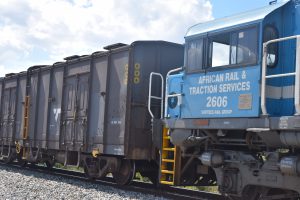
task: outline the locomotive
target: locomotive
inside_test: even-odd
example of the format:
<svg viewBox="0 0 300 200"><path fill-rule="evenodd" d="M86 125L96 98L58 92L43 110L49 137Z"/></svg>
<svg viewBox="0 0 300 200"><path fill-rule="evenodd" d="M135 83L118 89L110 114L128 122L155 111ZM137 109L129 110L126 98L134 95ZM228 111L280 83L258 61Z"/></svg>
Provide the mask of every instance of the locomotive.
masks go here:
<svg viewBox="0 0 300 200"><path fill-rule="evenodd" d="M185 38L185 50L184 67L171 70L165 77L166 81L164 101L164 113L160 116L153 117L153 125L161 121L164 127L161 136L161 140L153 141L161 153L159 177L162 184L173 185L217 185L220 192L232 198L255 199L296 199L300 192L300 116L300 0L291 0L278 3L274 1L265 7L233 16L195 25L188 29ZM149 100L150 104L152 99L150 94ZM151 113L151 104L149 109Z"/></svg>

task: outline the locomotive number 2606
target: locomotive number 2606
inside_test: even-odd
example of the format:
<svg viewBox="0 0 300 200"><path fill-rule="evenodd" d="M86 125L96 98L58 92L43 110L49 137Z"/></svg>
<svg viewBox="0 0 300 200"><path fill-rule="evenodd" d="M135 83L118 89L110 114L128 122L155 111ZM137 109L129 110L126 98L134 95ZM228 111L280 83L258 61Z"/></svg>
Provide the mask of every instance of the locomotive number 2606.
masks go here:
<svg viewBox="0 0 300 200"><path fill-rule="evenodd" d="M228 99L227 96L222 96L224 97L220 96L210 96L206 98L208 99L207 100L206 107L227 107L228 103Z"/></svg>

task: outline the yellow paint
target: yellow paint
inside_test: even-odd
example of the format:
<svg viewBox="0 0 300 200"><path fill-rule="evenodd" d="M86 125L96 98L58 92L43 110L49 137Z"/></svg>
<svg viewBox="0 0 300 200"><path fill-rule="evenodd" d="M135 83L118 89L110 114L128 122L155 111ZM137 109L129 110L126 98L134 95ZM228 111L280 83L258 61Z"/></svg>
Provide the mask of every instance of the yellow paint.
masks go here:
<svg viewBox="0 0 300 200"><path fill-rule="evenodd" d="M100 152L98 148L97 149L93 149L92 151L92 155L95 159L100 153Z"/></svg>
<svg viewBox="0 0 300 200"><path fill-rule="evenodd" d="M15 141L16 149L16 153L19 154L20 154L22 146L21 148L21 146L18 141Z"/></svg>
<svg viewBox="0 0 300 200"><path fill-rule="evenodd" d="M126 86L128 82L128 65L127 63L124 67L125 71L124 72L124 77L123 82Z"/></svg>
<svg viewBox="0 0 300 200"><path fill-rule="evenodd" d="M136 63L134 66L134 79L133 77L134 84L136 84L140 83L140 69L141 67L139 63Z"/></svg>
<svg viewBox="0 0 300 200"><path fill-rule="evenodd" d="M176 157L176 152L177 148L170 143L169 129L165 128L163 128L162 143L161 159L160 172L161 172L160 181L161 184L170 185L175 185L175 181Z"/></svg>
<svg viewBox="0 0 300 200"><path fill-rule="evenodd" d="M24 118L23 133L23 138L25 141L28 137L29 120L29 112L30 100L30 96L26 96L25 98L24 113L23 120Z"/></svg>

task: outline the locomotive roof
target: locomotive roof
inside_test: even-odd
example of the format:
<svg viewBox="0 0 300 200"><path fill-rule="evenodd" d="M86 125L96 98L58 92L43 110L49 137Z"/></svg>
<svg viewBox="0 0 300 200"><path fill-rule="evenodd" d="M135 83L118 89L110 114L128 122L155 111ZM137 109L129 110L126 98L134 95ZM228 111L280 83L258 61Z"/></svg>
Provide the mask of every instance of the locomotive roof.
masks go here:
<svg viewBox="0 0 300 200"><path fill-rule="evenodd" d="M285 2L278 3L266 6L258 9L245 12L235 15L218 19L203 23L200 23L193 26L189 28L187 32L185 37L193 36L196 35L203 34L217 30L223 29L225 28L237 26L243 24L262 21L267 15L286 4L289 1L285 1Z"/></svg>

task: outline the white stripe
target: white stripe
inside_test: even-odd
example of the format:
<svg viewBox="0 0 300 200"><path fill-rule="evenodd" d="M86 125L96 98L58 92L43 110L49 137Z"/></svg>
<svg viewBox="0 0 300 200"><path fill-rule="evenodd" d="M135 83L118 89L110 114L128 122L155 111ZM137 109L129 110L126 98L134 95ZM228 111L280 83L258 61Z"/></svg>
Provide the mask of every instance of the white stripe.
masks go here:
<svg viewBox="0 0 300 200"><path fill-rule="evenodd" d="M266 97L272 99L285 99L294 98L294 85L281 87L271 86L267 85L266 88Z"/></svg>

